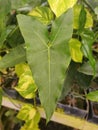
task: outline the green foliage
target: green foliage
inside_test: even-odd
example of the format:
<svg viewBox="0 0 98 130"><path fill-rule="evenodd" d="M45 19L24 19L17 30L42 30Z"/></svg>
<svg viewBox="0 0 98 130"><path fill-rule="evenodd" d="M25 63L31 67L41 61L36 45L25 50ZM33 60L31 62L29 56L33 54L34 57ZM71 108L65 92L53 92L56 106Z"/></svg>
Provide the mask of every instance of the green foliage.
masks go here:
<svg viewBox="0 0 98 130"><path fill-rule="evenodd" d="M93 68L91 67L89 62L85 62L82 66L79 67L78 71L87 75L92 75L92 77L94 73L93 72ZM95 70L96 74L95 72L95 77L98 77L98 61L96 61Z"/></svg>
<svg viewBox="0 0 98 130"><path fill-rule="evenodd" d="M62 87L63 82L65 77L65 72L71 60L69 52L68 42L72 35L72 27L73 23L72 16L72 10L69 10L68 12L64 14L53 22L52 27L51 33L52 34L48 35L47 27L35 19L27 16L22 15L18 15L18 21L20 29L25 40L26 46L27 56L27 60L31 68L36 85L37 84L42 105L43 105L46 112L47 120L48 122L55 109L57 101L61 93ZM43 96L43 95L46 97L45 99ZM68 18L69 20L69 21L67 20ZM28 25L29 22L29 27Z"/></svg>
<svg viewBox="0 0 98 130"><path fill-rule="evenodd" d="M85 8L81 5L75 5L74 8L74 27L75 29L79 29L81 26L81 30L83 27L88 28L89 28L93 26L93 21L92 16L89 12L88 9ZM83 24L83 25L82 26L82 24Z"/></svg>
<svg viewBox="0 0 98 130"><path fill-rule="evenodd" d="M81 46L82 46L80 41L74 38L72 38L69 42L70 49L71 57L73 60L73 61L78 62L82 63L80 62L82 62L83 54L81 50ZM76 52L76 50L77 50L77 51Z"/></svg>
<svg viewBox="0 0 98 130"><path fill-rule="evenodd" d="M27 99L35 98L36 94L37 88L32 77L32 74L30 69L28 65L26 64L19 64L17 65L15 71L16 69L16 74L18 74L19 78L18 86L15 87L15 88L20 94L22 96Z"/></svg>
<svg viewBox="0 0 98 130"><path fill-rule="evenodd" d="M87 99L88 99L92 101L98 102L98 90L91 92L86 95Z"/></svg>
<svg viewBox="0 0 98 130"><path fill-rule="evenodd" d="M1 109L2 102L2 98L3 92L1 88L0 89L0 107Z"/></svg>
<svg viewBox="0 0 98 130"><path fill-rule="evenodd" d="M4 41L7 36L7 31L6 27L7 15L10 11L11 9L11 5L10 0L7 0L3 1L5 0L0 0L0 48L2 46Z"/></svg>
<svg viewBox="0 0 98 130"><path fill-rule="evenodd" d="M20 130L39 130L38 125L38 124L40 120L40 115L38 111L31 105L27 104L29 105L24 105L19 112L17 116L18 119L25 121L25 123L21 128Z"/></svg>
<svg viewBox="0 0 98 130"><path fill-rule="evenodd" d="M82 50L84 54L89 60L91 66L92 66L94 74L95 76L95 60L93 56L92 50L92 46L94 42L94 38L95 40L93 31L89 30L84 30L84 31L81 35L82 39L82 43L83 47L82 45Z"/></svg>
<svg viewBox="0 0 98 130"><path fill-rule="evenodd" d="M12 67L16 65L17 64L22 63L20 62L25 62L26 60L26 53L23 45L21 45L17 46L16 48L14 48L7 54L1 59L3 60L0 60L0 69L3 69L8 67Z"/></svg>
<svg viewBox="0 0 98 130"><path fill-rule="evenodd" d="M96 0L84 0L86 1L78 0L46 0L0 0L0 58L1 56L0 65L0 71L4 72L1 70L10 67L15 67L16 72L19 78L18 86L16 88L19 93L25 98L31 98L35 97L36 91L38 86L38 90L40 101L41 99L41 104L44 108L46 113L47 121L50 119L55 109L58 99L63 97L68 94L72 87L73 81L76 80L80 87L88 88L93 76L93 75L98 76L97 68L98 52L93 53L93 49L94 45L98 42L98 1ZM29 119L26 123L20 130L32 130L30 129L38 130L38 126L37 124L39 120L39 114L33 118L33 120ZM23 110L24 116L28 110L26 105L26 111ZM28 119L23 117L25 121ZM34 122L35 124L34 129L33 126ZM23 62L25 64L19 64ZM21 113L20 116L18 117L22 117ZM37 121L32 122L36 119ZM0 98L2 99L2 95Z"/></svg>
<svg viewBox="0 0 98 130"><path fill-rule="evenodd" d="M9 0L11 1L12 9L15 9L26 7L29 5L30 7L32 4L32 7L35 7L40 4L41 0ZM26 8L24 8L24 9L25 9Z"/></svg>
<svg viewBox="0 0 98 130"><path fill-rule="evenodd" d="M38 19L40 21L45 24L50 24L54 17L53 13L50 8L46 7L36 7L36 8L29 12L29 15L34 17Z"/></svg>
<svg viewBox="0 0 98 130"><path fill-rule="evenodd" d="M71 8L76 4L77 0L69 0L71 1L65 0L57 0L59 1L55 0L48 0L50 6L53 11L57 17L58 17L68 10L70 8Z"/></svg>

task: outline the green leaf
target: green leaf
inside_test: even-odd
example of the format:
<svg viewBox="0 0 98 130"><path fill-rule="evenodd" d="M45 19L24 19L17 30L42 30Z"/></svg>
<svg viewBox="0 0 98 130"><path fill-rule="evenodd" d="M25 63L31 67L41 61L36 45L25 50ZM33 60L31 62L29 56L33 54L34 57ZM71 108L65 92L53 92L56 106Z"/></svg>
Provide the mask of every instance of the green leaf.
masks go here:
<svg viewBox="0 0 98 130"><path fill-rule="evenodd" d="M6 26L7 16L9 12L10 14L11 6L10 0L0 0L0 49L2 47L7 35L7 31Z"/></svg>
<svg viewBox="0 0 98 130"><path fill-rule="evenodd" d="M91 92L86 95L87 99L88 99L92 101L98 102L98 90Z"/></svg>
<svg viewBox="0 0 98 130"><path fill-rule="evenodd" d="M76 75L75 76L75 77L77 81L77 83L79 86L80 87L84 89L86 89L90 87L91 82L93 78L94 77L90 75L86 75L83 73L81 73L77 71Z"/></svg>
<svg viewBox="0 0 98 130"><path fill-rule="evenodd" d="M62 92L61 96L59 100L65 99L65 96L67 96L69 92L70 92L73 87L74 83L76 82L79 86L80 87L84 89L87 89L89 87L92 80L93 76L83 74L83 73L78 72L78 69L80 64L79 64L75 62L71 61L71 62L68 69L66 78L65 79L65 80Z"/></svg>
<svg viewBox="0 0 98 130"><path fill-rule="evenodd" d="M9 34L7 38L7 41L9 45L13 48L25 42L24 41L24 40L21 34L18 26L17 26L13 28Z"/></svg>
<svg viewBox="0 0 98 130"><path fill-rule="evenodd" d="M0 60L0 69L5 69L3 68L11 67L15 66L15 65L20 63L26 61L26 53L23 45L19 45L21 46L16 46L18 47L14 48Z"/></svg>
<svg viewBox="0 0 98 130"><path fill-rule="evenodd" d="M85 31L81 34L82 40L82 50L84 54L89 60L91 66L92 66L94 74L95 74L95 60L93 56L92 50L92 46L94 42L94 35L93 31L87 30L83 30Z"/></svg>
<svg viewBox="0 0 98 130"><path fill-rule="evenodd" d="M41 0L9 0L11 1L12 9L17 9L23 7L27 7L25 6L31 5L33 8L40 4Z"/></svg>
<svg viewBox="0 0 98 130"><path fill-rule="evenodd" d="M90 64L89 62L85 62L81 67L79 67L78 71L87 75L94 75L93 69ZM95 76L96 78L98 75L98 61L96 61L95 68L95 73L96 71Z"/></svg>
<svg viewBox="0 0 98 130"><path fill-rule="evenodd" d="M0 109L2 104L2 99L3 93L2 88L0 88Z"/></svg>
<svg viewBox="0 0 98 130"><path fill-rule="evenodd" d="M16 74L18 71L19 79L18 86L15 87L15 88L20 94L22 96L27 99L30 99L35 97L36 95L37 88L34 82L31 71L28 65L26 64L19 64L18 66L17 64L17 69ZM21 69L23 70L21 72L20 68ZM19 71L20 70L20 73Z"/></svg>
<svg viewBox="0 0 98 130"><path fill-rule="evenodd" d="M40 21L45 24L48 24L52 22L50 21L52 21L54 17L53 12L49 9L51 8L45 7L41 6L43 7L37 7L31 11L30 10L29 15L34 17L38 19Z"/></svg>
<svg viewBox="0 0 98 130"><path fill-rule="evenodd" d="M35 19L27 16L22 15L18 15L18 20L19 26L23 36L24 36L25 41L27 48L26 46L27 55L27 59L33 74L33 77L35 82L38 87L40 99L41 99L41 103L44 108L46 113L47 120L48 122L53 113L55 109L57 101L60 96L62 89L63 84L65 76L66 69L67 69L71 59L69 51L69 47L68 42L69 40L72 36L73 29L72 27L73 23L73 19L72 10L69 10L68 12L64 14L53 22L52 27L51 33L50 34L47 30L47 26L46 26Z"/></svg>
<svg viewBox="0 0 98 130"><path fill-rule="evenodd" d="M60 15L61 15L70 8L71 8L76 4L77 0L68 0L70 1L66 0L48 0L50 6L52 10L58 18Z"/></svg>
<svg viewBox="0 0 98 130"><path fill-rule="evenodd" d="M76 62L82 62L83 57L83 53L81 51L81 42L78 40L74 38L72 38L69 42L70 51L72 60Z"/></svg>
<svg viewBox="0 0 98 130"><path fill-rule="evenodd" d="M86 1L90 7L94 10L98 5L98 0L86 0Z"/></svg>
<svg viewBox="0 0 98 130"><path fill-rule="evenodd" d="M86 22L86 16L87 14L85 9L84 6L82 6L79 17L79 32L82 32L83 28L84 29Z"/></svg>
<svg viewBox="0 0 98 130"><path fill-rule="evenodd" d="M60 99L61 100L65 98L65 95L66 97L69 92L70 92L73 85L73 81L74 82L77 70L77 64L72 61L71 61L70 65L69 65L65 79L62 91Z"/></svg>
<svg viewBox="0 0 98 130"><path fill-rule="evenodd" d="M83 25L82 26L84 26L84 28L89 28L93 26L93 20L91 14L89 13L88 9L84 8L84 11L82 10L82 5L76 5L74 6L74 27L75 29L79 29L79 28L81 25L80 25L81 23L80 23L80 18L81 18L81 22L85 23L85 26ZM86 13L86 21L85 21L85 14L84 13ZM81 15L84 15L81 17ZM81 14L81 13L83 13ZM82 21L82 20L84 20ZM82 11L82 12L81 12ZM85 12L84 12L85 11ZM82 27L81 28L82 28Z"/></svg>

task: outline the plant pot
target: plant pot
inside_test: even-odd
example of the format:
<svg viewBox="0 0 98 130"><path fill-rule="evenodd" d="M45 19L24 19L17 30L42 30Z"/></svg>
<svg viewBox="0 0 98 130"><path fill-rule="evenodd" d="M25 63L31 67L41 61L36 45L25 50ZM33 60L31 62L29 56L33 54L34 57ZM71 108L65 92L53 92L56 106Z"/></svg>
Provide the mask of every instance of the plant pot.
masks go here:
<svg viewBox="0 0 98 130"><path fill-rule="evenodd" d="M89 104L90 104L89 114L88 117L88 121L95 123L97 123L98 125L98 103L94 102L90 102Z"/></svg>
<svg viewBox="0 0 98 130"><path fill-rule="evenodd" d="M83 110L76 107L72 107L72 106L60 103L59 104L58 102L57 107L63 109L64 112L71 115L77 116L81 118L85 118L87 116L88 112L87 110Z"/></svg>

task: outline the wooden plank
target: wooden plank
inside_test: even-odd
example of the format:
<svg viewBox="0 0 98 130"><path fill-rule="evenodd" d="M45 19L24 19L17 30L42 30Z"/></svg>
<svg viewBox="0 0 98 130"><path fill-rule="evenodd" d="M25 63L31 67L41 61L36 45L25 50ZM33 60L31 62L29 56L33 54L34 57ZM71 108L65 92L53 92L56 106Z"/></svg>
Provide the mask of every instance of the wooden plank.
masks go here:
<svg viewBox="0 0 98 130"><path fill-rule="evenodd" d="M55 111L51 119L52 121L65 125L81 130L98 130L98 125L87 121L78 117L77 117L63 113L64 112L60 112L62 113ZM9 108L17 110L18 110L24 105L29 103L26 103L16 100L6 97L3 97L2 105ZM37 107L38 111L39 111L42 118L46 118L45 115L44 109L40 107Z"/></svg>

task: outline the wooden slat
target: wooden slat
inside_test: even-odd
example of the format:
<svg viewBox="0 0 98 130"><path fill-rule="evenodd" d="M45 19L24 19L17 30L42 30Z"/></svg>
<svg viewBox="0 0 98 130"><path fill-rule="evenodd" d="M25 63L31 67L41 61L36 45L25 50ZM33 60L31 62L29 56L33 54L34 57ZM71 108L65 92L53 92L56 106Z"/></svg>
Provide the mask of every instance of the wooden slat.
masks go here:
<svg viewBox="0 0 98 130"><path fill-rule="evenodd" d="M65 125L75 128L81 130L98 130L98 125L92 123L78 117L77 117L63 113L62 113L55 111L51 119L52 121ZM2 105L9 108L17 110L19 110L23 105L28 104L17 100L15 100L7 97L3 97ZM44 118L45 118L45 113L43 108L39 107L37 107L39 112L40 112L41 117Z"/></svg>

